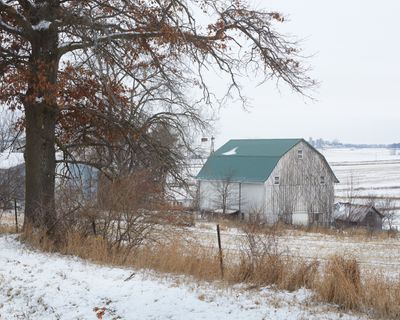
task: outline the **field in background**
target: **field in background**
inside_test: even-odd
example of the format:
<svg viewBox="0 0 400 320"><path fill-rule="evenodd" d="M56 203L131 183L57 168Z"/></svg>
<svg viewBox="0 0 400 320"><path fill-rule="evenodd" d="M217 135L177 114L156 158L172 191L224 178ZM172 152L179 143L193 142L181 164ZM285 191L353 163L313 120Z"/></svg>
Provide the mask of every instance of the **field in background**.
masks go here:
<svg viewBox="0 0 400 320"><path fill-rule="evenodd" d="M326 158L340 182L335 187L336 201L346 201L346 197L352 192L356 202L365 203L368 199L373 198L378 201L387 198L393 199L398 213L396 224L400 229L400 150L396 151L392 149L378 148L348 149L325 149L319 150Z"/></svg>

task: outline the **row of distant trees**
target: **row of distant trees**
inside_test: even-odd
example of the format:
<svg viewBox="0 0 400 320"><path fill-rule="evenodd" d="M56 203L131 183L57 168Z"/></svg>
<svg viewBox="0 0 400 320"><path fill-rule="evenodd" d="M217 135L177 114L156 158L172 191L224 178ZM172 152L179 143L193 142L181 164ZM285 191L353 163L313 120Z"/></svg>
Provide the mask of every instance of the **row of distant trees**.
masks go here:
<svg viewBox="0 0 400 320"><path fill-rule="evenodd" d="M338 139L331 140L327 140L320 138L313 139L311 136L308 141L313 147L318 148L334 147L341 148L391 148L396 149L400 148L400 143L386 144L361 144L343 143L338 140Z"/></svg>

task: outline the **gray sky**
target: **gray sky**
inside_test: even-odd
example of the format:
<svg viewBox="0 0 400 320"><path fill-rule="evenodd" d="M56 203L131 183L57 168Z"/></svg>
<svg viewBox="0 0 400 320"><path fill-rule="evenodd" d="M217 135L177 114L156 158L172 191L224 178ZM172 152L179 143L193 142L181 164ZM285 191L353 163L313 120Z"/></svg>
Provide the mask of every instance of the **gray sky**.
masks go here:
<svg viewBox="0 0 400 320"><path fill-rule="evenodd" d="M258 6L278 11L288 16L289 20L278 29L304 40L302 44L306 54L316 54L309 60L313 69L312 74L321 84L312 95L317 101L308 100L282 86L277 90L274 82L257 88L254 83L248 83L245 87L245 92L251 99L252 108L246 113L237 102L229 102L227 107L221 110L217 124L216 141L217 147L232 138L322 137L328 139L336 138L343 142L366 143L383 143L400 142L400 21L398 17L400 10L400 1L394 0L373 1L369 0L337 0L333 1L321 0L257 0Z"/></svg>

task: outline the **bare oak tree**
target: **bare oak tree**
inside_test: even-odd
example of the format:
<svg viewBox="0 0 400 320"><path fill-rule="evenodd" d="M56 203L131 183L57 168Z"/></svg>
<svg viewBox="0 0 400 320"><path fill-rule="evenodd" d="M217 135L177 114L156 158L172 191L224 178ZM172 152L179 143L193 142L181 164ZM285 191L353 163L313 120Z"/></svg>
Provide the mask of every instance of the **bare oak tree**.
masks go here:
<svg viewBox="0 0 400 320"><path fill-rule="evenodd" d="M297 44L276 31L274 25L285 20L280 13L252 9L245 0L222 1L214 0L135 0L121 1L85 0L0 0L0 101L12 109L23 109L23 125L26 131L26 205L25 209L26 223L51 229L55 222L55 196L56 143L60 148L72 142L78 133L82 139L78 143L86 142L86 132L96 131L99 137L116 142L122 132L134 140L148 132L160 117L171 123L187 124L198 118L202 106L213 103L213 96L207 85L205 72L214 67L229 75L230 83L228 95L236 90L241 98L239 77L249 71L261 71L265 81L272 78L284 80L294 90L301 93L314 82L306 76ZM128 119L130 129L138 118L131 119L125 110L135 111L138 100L137 91L146 92L156 93L138 95L146 99L139 105L151 107L143 110L148 120L126 133L124 129ZM194 102L186 98L188 89L197 88L201 94ZM214 20L205 24L197 17L202 14Z"/></svg>

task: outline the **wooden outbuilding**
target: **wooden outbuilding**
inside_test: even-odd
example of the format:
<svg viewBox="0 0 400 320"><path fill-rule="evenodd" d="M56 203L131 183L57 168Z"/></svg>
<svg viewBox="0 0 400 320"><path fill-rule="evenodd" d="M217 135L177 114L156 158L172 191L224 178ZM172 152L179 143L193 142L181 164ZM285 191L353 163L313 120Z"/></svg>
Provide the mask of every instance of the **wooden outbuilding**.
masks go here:
<svg viewBox="0 0 400 320"><path fill-rule="evenodd" d="M333 217L334 225L339 228L358 227L362 227L367 228L373 230L382 230L382 222L384 215L377 210L374 206L370 205L364 205L340 202L335 204L335 207Z"/></svg>

